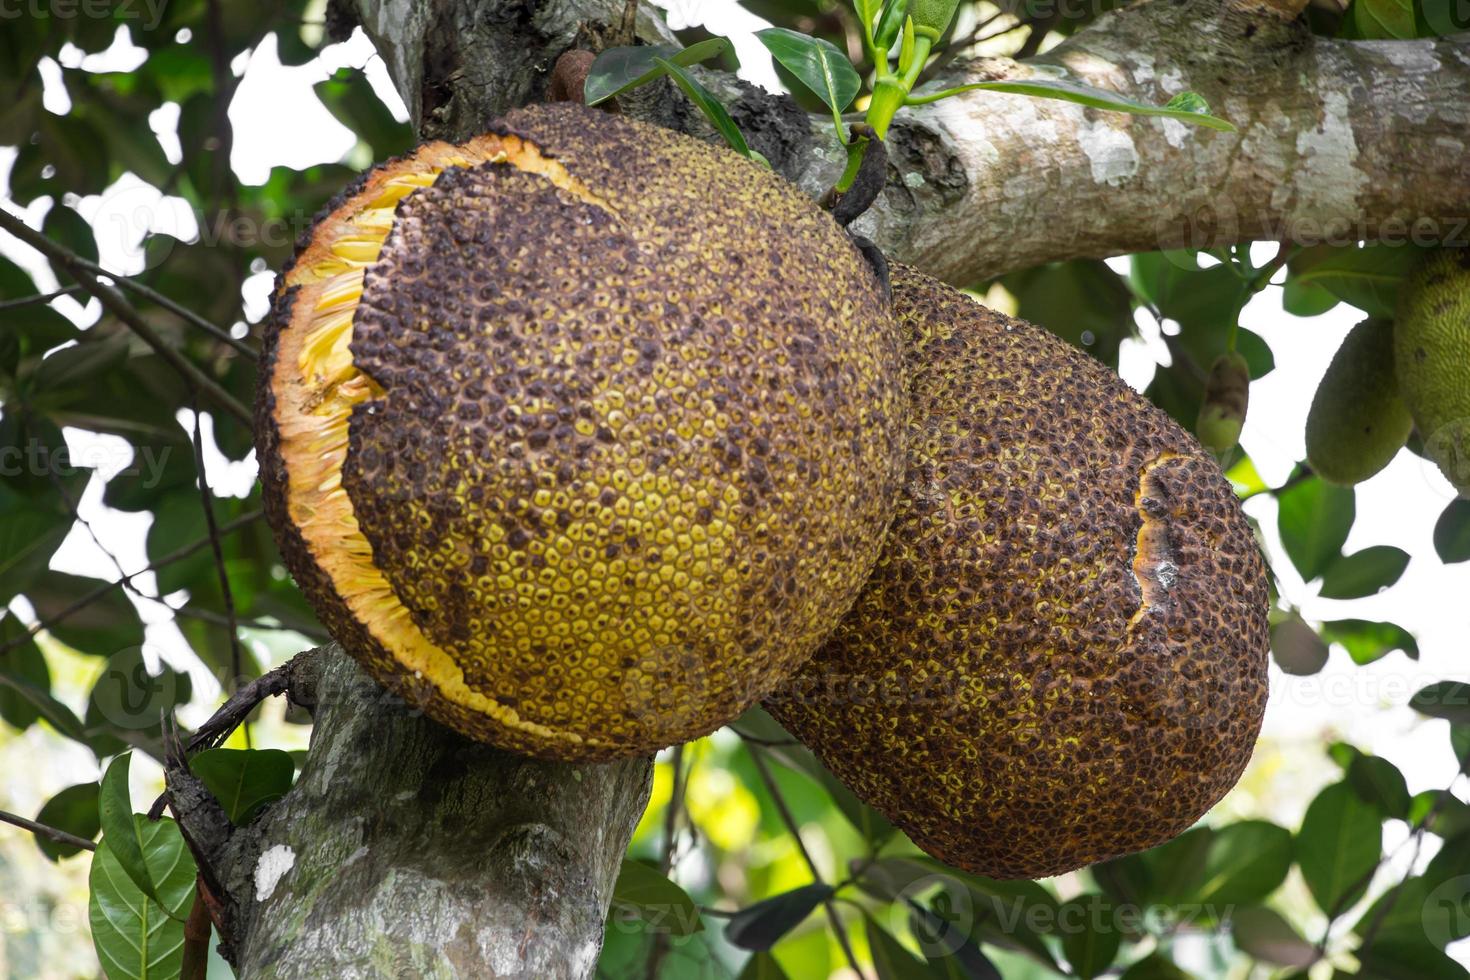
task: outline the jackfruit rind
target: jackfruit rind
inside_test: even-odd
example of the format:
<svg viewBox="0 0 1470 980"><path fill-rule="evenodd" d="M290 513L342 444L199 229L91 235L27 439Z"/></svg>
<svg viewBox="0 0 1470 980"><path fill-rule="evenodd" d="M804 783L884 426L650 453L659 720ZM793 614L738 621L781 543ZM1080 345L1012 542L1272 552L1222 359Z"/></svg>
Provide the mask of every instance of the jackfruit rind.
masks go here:
<svg viewBox="0 0 1470 980"><path fill-rule="evenodd" d="M1470 495L1470 248L1447 248L1428 253L1401 287L1395 321L1395 363L1401 395L1412 416L1426 453L1435 461L1448 480L1463 495Z"/></svg>
<svg viewBox="0 0 1470 980"><path fill-rule="evenodd" d="M701 735L736 716L807 658L849 605L876 555L902 472L903 358L875 276L831 218L783 181L723 150L656 128L568 104L517 111L487 134L458 147L435 142L375 170L320 219L281 278L264 352L256 431L266 508L286 562L332 633L384 684L459 732L526 754L580 761L634 755Z"/></svg>
<svg viewBox="0 0 1470 980"><path fill-rule="evenodd" d="M1406 444L1414 423L1399 393L1395 364L1394 328L1392 321L1371 318L1361 321L1349 333L1334 356L1316 390L1306 421L1307 461L1318 476L1335 484L1352 485L1368 479L1383 469Z"/></svg>
<svg viewBox="0 0 1470 980"><path fill-rule="evenodd" d="M852 610L810 662L766 703L769 710L861 798L884 814L930 854L961 869L996 877L1044 877L1158 844L1187 829L1235 783L1251 754L1266 700L1268 597L1263 561L1227 480L1200 444L1102 365L1038 328L996 313L936 281L897 265L893 275L894 312L906 334L912 403L906 485L882 555Z"/></svg>

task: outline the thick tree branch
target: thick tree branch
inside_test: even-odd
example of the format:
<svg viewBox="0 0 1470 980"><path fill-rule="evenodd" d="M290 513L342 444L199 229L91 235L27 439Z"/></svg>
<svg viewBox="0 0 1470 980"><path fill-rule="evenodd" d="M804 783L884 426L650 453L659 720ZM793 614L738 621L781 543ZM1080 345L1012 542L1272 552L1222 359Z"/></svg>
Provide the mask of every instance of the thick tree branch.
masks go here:
<svg viewBox="0 0 1470 980"><path fill-rule="evenodd" d="M983 92L903 111L891 135L889 183L877 206L855 226L894 256L954 282L973 282L1008 270L1060 259L1266 239L1344 244L1362 238L1464 240L1470 205L1470 43L1465 38L1396 42L1355 42L1313 37L1298 20L1301 0L1144 0L1102 18L1055 49L1027 62L993 59L955 63L937 85L1030 74L1038 64L1059 65L1078 78L1152 104L1193 89L1240 129L1234 134L1200 130L1178 122L1085 109L1075 105ZM550 0L528 9L514 0L415 0L406 4L356 0L408 103L422 108L425 135L467 136L505 108L541 95L555 54L573 41L579 20L615 24L622 0ZM825 122L797 112L789 101L707 73L756 147L815 197L823 194L841 170L842 158ZM660 121L701 132L699 119L665 111ZM659 36L653 19L644 19L639 32L650 40ZM429 91L452 76L448 102ZM472 12L475 25L449 30Z"/></svg>
<svg viewBox="0 0 1470 980"><path fill-rule="evenodd" d="M178 814L186 833L199 838L195 849L230 898L230 930L240 976L353 978L416 976L578 978L590 975L600 951L606 911L628 837L648 801L652 760L640 759L605 765L560 765L521 758L463 738L417 714L371 680L336 646L325 647L292 661L290 697L313 710L312 751L293 790L262 816L221 843L212 836L217 820L205 820L201 832L187 803ZM170 773L170 795L176 790L177 768Z"/></svg>

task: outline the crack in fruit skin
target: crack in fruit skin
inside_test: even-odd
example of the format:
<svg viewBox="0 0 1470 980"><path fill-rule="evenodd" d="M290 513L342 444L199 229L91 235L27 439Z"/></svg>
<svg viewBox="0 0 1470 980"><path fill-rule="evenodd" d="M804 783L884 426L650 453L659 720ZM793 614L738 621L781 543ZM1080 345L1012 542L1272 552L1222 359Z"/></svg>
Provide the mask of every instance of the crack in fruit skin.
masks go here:
<svg viewBox="0 0 1470 980"><path fill-rule="evenodd" d="M498 130L458 147L433 143L379 170L320 221L281 280L266 346L257 427L267 511L289 566L332 633L384 683L459 731L530 755L583 761L640 754L711 731L757 700L813 650L845 610L876 554L901 474L904 395L898 340L868 267L826 215L778 179L724 152L660 130L568 105L518 111ZM738 203L709 214L711 186ZM820 278L801 272L813 253L824 257Z"/></svg>
<svg viewBox="0 0 1470 980"><path fill-rule="evenodd" d="M1264 565L1229 483L1195 440L1102 365L1037 327L1002 316L910 268L894 266L894 311L905 334L911 401L908 473L885 549L856 603L828 641L766 707L863 800L886 815L926 852L954 866L993 877L1042 878L1161 843L1186 829L1235 783L1249 758L1265 706L1268 602Z"/></svg>

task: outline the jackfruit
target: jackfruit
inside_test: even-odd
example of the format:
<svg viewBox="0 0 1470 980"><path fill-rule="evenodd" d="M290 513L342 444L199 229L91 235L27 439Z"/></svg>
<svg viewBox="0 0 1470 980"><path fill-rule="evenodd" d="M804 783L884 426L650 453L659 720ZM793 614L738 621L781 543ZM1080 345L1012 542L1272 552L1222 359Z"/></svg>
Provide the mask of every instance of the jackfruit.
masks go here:
<svg viewBox="0 0 1470 980"><path fill-rule="evenodd" d="M1434 460L1451 484L1463 495L1470 495L1470 249L1446 248L1430 253L1413 271L1400 290L1395 323L1395 361L1400 393L1412 416L1427 455Z"/></svg>
<svg viewBox="0 0 1470 980"><path fill-rule="evenodd" d="M1248 409L1250 377L1249 365L1240 353L1232 351L1218 357L1212 366L1207 380L1205 395L1196 424L1196 434L1202 445L1220 458L1237 446Z"/></svg>
<svg viewBox="0 0 1470 980"><path fill-rule="evenodd" d="M514 112L484 135L457 146L435 141L374 170L323 213L280 278L265 344L256 433L266 510L287 564L326 625L381 683L459 732L525 754L571 761L639 755L707 733L741 713L808 657L845 611L875 559L901 478L905 389L899 340L874 272L831 218L784 181L725 150L637 122L565 103Z"/></svg>
<svg viewBox="0 0 1470 980"><path fill-rule="evenodd" d="M1307 461L1317 475L1332 483L1351 485L1367 480L1385 467L1405 444L1413 428L1413 420L1399 393L1395 368L1394 329L1391 321L1369 318L1352 328L1333 358L1316 390L1306 423Z"/></svg>
<svg viewBox="0 0 1470 980"><path fill-rule="evenodd" d="M1265 709L1268 644L1267 576L1250 529L1218 464L1194 439L1100 364L1041 329L988 310L957 291L900 265L892 277L894 312L906 334L911 403L907 481L884 551L852 610L809 663L767 701L768 710L860 798L881 812L929 854L959 868L994 877L1042 878L1157 844L1186 830L1235 783L1250 755Z"/></svg>

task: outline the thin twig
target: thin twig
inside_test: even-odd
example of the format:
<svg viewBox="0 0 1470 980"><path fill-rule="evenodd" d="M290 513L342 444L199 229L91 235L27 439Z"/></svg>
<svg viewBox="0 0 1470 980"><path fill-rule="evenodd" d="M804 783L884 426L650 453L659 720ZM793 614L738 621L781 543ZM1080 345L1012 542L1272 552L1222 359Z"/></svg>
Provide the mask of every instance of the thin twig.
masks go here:
<svg viewBox="0 0 1470 980"><path fill-rule="evenodd" d="M671 762L673 777L670 799L664 814L664 838L660 866L665 876L669 875L674 863L678 820L684 797L684 765L685 745L675 745ZM654 936L648 955L645 973L648 980L657 980L660 967L669 949L668 933L659 930Z"/></svg>
<svg viewBox="0 0 1470 980"><path fill-rule="evenodd" d="M37 822L0 809L0 821L14 825L55 842L90 850L96 850L95 843L60 829Z"/></svg>
<svg viewBox="0 0 1470 980"><path fill-rule="evenodd" d="M213 401L249 427L253 421L251 412L197 366L187 360L176 350L165 342L115 286L102 283L86 266L86 262L70 250L31 228L12 214L0 208L0 227L61 265L83 287L102 302L103 306L127 326L181 376L209 395Z"/></svg>
<svg viewBox="0 0 1470 980"><path fill-rule="evenodd" d="M814 880L820 884L824 879L800 836L799 828L764 757L764 749L750 744L748 751L766 788L776 805L778 813L793 839ZM853 972L859 977L864 976L851 947L842 921L830 898L824 901L823 905L835 935Z"/></svg>
<svg viewBox="0 0 1470 980"><path fill-rule="evenodd" d="M85 290L79 285L73 285L52 291L0 302L0 311L20 308L47 303L56 298Z"/></svg>
<svg viewBox="0 0 1470 980"><path fill-rule="evenodd" d="M231 675L227 682L227 691L231 693L236 689L242 670L242 653L238 633L235 604L221 545L219 530L213 507L213 496L207 481L200 413L196 396L193 400L193 441L198 484L207 530L207 534L217 572L227 619L230 648ZM246 741L249 746L249 731L246 727Z"/></svg>
<svg viewBox="0 0 1470 980"><path fill-rule="evenodd" d="M19 636L0 644L0 657L33 640L34 636L59 624L137 576L184 559L209 546L209 538L202 538L178 549L158 559L136 572L114 581L104 583L80 597L51 617L40 620ZM254 522L262 516L262 512L256 509L220 526L221 535L231 533Z"/></svg>

